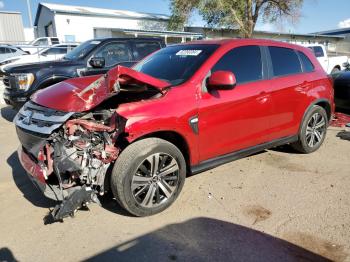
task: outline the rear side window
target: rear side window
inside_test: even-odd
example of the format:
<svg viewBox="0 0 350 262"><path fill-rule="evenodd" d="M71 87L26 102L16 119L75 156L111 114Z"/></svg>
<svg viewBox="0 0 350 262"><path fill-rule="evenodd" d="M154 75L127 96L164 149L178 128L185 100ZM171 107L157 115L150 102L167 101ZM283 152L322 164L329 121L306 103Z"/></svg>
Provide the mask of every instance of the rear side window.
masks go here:
<svg viewBox="0 0 350 262"><path fill-rule="evenodd" d="M57 38L51 38L52 45L53 44L59 44L59 39Z"/></svg>
<svg viewBox="0 0 350 262"><path fill-rule="evenodd" d="M262 64L260 48L257 46L244 46L242 47L238 47L233 49L224 55L216 64L212 69L212 73L216 71L229 71L233 72L236 78L237 84L255 81L263 79Z"/></svg>
<svg viewBox="0 0 350 262"><path fill-rule="evenodd" d="M313 47L309 47L314 53L316 57L324 57L324 53L322 47L320 46L311 46Z"/></svg>
<svg viewBox="0 0 350 262"><path fill-rule="evenodd" d="M161 47L159 43L155 42L135 42L134 45L134 56L136 60L140 60L144 58L144 57L157 50Z"/></svg>
<svg viewBox="0 0 350 262"><path fill-rule="evenodd" d="M67 47L63 46L58 46L60 47L55 47L47 49L46 51L41 54L45 55L55 55L66 54L67 52Z"/></svg>
<svg viewBox="0 0 350 262"><path fill-rule="evenodd" d="M310 72L314 71L314 66L308 57L303 53L299 51L298 52L299 56L301 60L303 67L303 71L306 72Z"/></svg>
<svg viewBox="0 0 350 262"><path fill-rule="evenodd" d="M17 50L13 48L7 48L11 51L9 52L16 53L17 51Z"/></svg>
<svg viewBox="0 0 350 262"><path fill-rule="evenodd" d="M294 74L301 73L302 71L301 65L298 57L296 53L293 49L278 47L268 47L270 53L274 76L282 76Z"/></svg>

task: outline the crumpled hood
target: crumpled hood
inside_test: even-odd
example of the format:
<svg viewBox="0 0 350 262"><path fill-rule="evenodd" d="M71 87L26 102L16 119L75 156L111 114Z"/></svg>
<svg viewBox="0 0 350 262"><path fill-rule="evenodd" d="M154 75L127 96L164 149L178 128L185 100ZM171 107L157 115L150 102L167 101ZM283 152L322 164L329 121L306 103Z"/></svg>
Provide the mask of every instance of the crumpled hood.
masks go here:
<svg viewBox="0 0 350 262"><path fill-rule="evenodd" d="M147 84L157 89L161 92L166 88L170 86L170 83L153 77L126 67L118 66L109 71L106 75L102 75L74 78L58 83L35 93L31 98L32 101L40 105L57 110L68 112L83 112L91 109L110 97L120 92L120 85L127 84Z"/></svg>

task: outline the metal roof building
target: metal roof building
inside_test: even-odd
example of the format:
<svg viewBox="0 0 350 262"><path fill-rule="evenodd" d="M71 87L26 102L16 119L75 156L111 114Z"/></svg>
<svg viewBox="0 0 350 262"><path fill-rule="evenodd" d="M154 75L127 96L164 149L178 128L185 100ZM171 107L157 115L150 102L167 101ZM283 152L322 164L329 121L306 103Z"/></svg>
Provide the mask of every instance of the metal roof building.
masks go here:
<svg viewBox="0 0 350 262"><path fill-rule="evenodd" d="M166 41L175 42L185 41L187 39L196 39L201 37L202 35L198 33L167 31L167 27L169 16L158 14L153 14L119 10L97 8L46 3L40 3L38 7L34 24L36 31L37 37L50 36L57 36L63 41L81 42L90 39L98 37L122 37L133 36L137 37L138 35L147 36L153 36L164 37Z"/></svg>
<svg viewBox="0 0 350 262"><path fill-rule="evenodd" d="M24 30L22 20L22 16L20 12L4 11L0 11L0 42L10 43L15 42L20 42L25 40L24 34Z"/></svg>
<svg viewBox="0 0 350 262"><path fill-rule="evenodd" d="M307 44L316 43L325 45L329 52L334 52L339 53L350 54L350 43L349 38L347 38L343 35L334 35L324 34L324 32L312 33L308 34L294 33L286 33L278 32L262 31L256 30L252 33L254 38L271 39L279 41L283 41L298 44ZM212 29L214 28L198 27L185 27L186 31L201 33L205 38L226 38L239 37L239 32L235 29L220 28Z"/></svg>
<svg viewBox="0 0 350 262"><path fill-rule="evenodd" d="M350 37L350 27L346 27L348 28L342 28L330 30L325 31L317 32L314 34L330 35L339 36Z"/></svg>

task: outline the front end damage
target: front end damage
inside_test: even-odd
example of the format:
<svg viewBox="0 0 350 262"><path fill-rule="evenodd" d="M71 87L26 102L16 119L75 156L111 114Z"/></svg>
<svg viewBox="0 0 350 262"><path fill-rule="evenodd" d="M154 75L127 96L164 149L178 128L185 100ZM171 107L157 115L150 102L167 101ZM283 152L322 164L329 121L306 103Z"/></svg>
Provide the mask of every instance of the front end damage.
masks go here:
<svg viewBox="0 0 350 262"><path fill-rule="evenodd" d="M126 120L117 114L116 109L119 104L141 100L159 96L159 90L154 89L159 82L152 86L149 82L140 84L141 80L130 75L136 73L132 72L122 76L114 77L115 81L111 81L112 77L104 76L104 82L99 78L85 88L77 87L70 82L70 87L66 95L67 100L85 101L83 109L76 107L63 110L62 101L59 107L52 103L54 88L58 89L59 95L63 95L59 84L50 88L48 92L49 97L45 99L45 90L24 105L15 118L16 129L21 145L18 150L19 160L35 184L47 197L61 202L49 214L47 222L61 221L65 217L73 215L76 210L91 202L99 203L97 195L104 195L109 189L108 171L111 165L117 158L123 146L123 134ZM68 84L63 82L61 86Z"/></svg>

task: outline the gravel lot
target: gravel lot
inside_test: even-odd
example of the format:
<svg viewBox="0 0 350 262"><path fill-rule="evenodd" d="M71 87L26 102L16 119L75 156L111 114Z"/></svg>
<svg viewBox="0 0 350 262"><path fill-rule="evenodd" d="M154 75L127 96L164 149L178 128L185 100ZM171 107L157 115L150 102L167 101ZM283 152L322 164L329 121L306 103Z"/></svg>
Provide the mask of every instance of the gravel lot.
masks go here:
<svg viewBox="0 0 350 262"><path fill-rule="evenodd" d="M15 113L8 107L2 107L0 121L0 160L1 165L0 188L0 260L41 261L113 260L118 261L307 261L325 261L329 259L339 261L350 261L350 141L346 140L346 134L340 129L331 128L324 144L319 151L309 155L304 155L288 152L288 147L263 152L219 167L201 174L189 177L186 181L182 194L172 207L159 215L143 218L130 217L114 202L104 198L102 207L91 205L89 211L77 211L75 218L68 218L63 222L44 226L42 218L55 203L45 199L35 189L20 166L15 151L19 144L11 121ZM343 139L336 136L343 133Z"/></svg>

